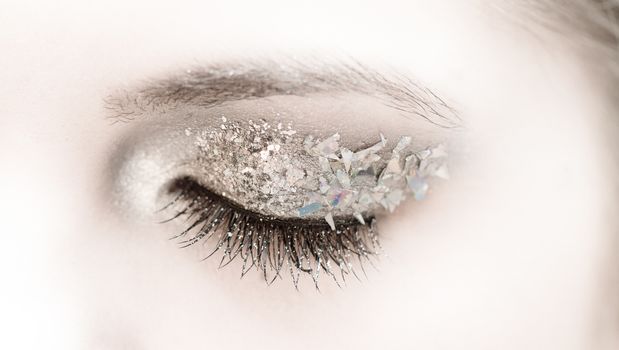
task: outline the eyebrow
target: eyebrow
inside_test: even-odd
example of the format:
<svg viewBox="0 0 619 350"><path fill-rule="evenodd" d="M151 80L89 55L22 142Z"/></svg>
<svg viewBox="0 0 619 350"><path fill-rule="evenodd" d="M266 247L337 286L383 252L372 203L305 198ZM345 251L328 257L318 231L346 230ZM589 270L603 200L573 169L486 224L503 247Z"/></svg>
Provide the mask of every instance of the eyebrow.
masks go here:
<svg viewBox="0 0 619 350"><path fill-rule="evenodd" d="M421 85L406 75L392 70L388 72L380 72L358 62L340 62L327 64L314 61L307 63L295 60L286 60L285 63L273 61L249 62L225 62L196 67L158 79L150 79L133 88L116 91L105 98L105 106L110 112L109 118L114 122L131 121L153 112L163 112L182 106L195 106L208 108L232 101L255 99L281 95L303 96L321 93L357 93L377 98L387 106L396 110L405 118L422 118L435 125L447 128L457 128L463 125L457 111L430 89Z"/></svg>

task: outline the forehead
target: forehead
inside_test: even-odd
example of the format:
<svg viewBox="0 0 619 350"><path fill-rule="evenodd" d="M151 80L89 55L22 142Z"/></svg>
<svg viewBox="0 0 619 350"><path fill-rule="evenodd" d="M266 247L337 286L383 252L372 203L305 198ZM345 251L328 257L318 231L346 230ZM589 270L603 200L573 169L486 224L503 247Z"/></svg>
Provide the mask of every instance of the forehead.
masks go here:
<svg viewBox="0 0 619 350"><path fill-rule="evenodd" d="M180 62L192 63L204 57L270 55L277 52L346 55L411 67L419 72L432 71L441 66L444 77L453 74L453 61L465 62L502 42L512 35L515 26L505 19L495 1L492 5L470 0L448 1L383 1L379 2L317 1L300 4L287 1L266 0L253 2L231 1L176 2L163 5L149 1L113 1L88 6L67 1L51 5L38 3L36 11L15 9L28 12L8 18L4 26L11 27L6 33L25 31L37 34L34 40L40 39L48 49L56 50L62 47L72 50L63 43L71 42L76 54L104 54L108 63L113 64L115 59L137 66L147 67L168 58ZM81 50L85 46L91 46L90 52Z"/></svg>
<svg viewBox="0 0 619 350"><path fill-rule="evenodd" d="M37 4L36 9L8 8L6 13L21 12L5 18L3 35L25 37L28 44L22 47L34 63L51 59L59 65L52 68L65 75L73 73L81 76L80 67L94 77L107 79L111 84L140 79L174 68L194 65L205 60L221 60L230 57L237 59L286 55L351 57L375 65L395 66L400 70L410 71L418 79L449 94L449 90L469 89L479 81L518 66L537 60L541 50L552 52L554 44L539 40L539 31L522 24L531 22L527 16L507 6L508 2L482 2L470 0L448 1L339 1L317 1L299 4L287 1L213 1L193 2L181 1L165 4L148 1L115 1L86 5L67 1L51 4ZM19 54L1 58L10 64L27 65L27 57Z"/></svg>

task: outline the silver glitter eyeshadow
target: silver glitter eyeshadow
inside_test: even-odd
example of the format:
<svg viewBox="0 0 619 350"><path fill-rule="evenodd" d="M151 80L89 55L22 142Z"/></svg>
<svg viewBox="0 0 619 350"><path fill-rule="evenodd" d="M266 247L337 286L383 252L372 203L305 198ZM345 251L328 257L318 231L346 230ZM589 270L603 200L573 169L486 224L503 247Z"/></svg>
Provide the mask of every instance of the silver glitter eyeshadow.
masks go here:
<svg viewBox="0 0 619 350"><path fill-rule="evenodd" d="M365 224L364 216L382 210L393 212L399 204L403 202L409 193L417 200L423 199L429 187L428 178L433 177L448 178L447 155L445 147L441 145L418 152L408 150L412 140L410 136L402 136L390 153L379 153L386 145L386 139L380 134L381 141L367 148L353 152L339 145L339 135L335 134L323 141L315 140L310 136L303 142L306 152L314 156L321 165L320 184L318 189L308 194L304 205L297 210L300 218L317 213L323 216L332 229L336 229L333 220L334 215L346 215L354 217L360 224Z"/></svg>
<svg viewBox="0 0 619 350"><path fill-rule="evenodd" d="M391 212L410 195L418 201L424 198L429 188L428 179L432 177L448 178L447 153L442 145L414 152L410 148L412 137L402 136L391 151L385 149L387 141L381 133L379 141L369 147L352 151L340 145L340 135L336 133L322 140L312 136L300 137L291 125L279 123L275 125L262 121L231 121L222 115L220 125L198 130L186 129L184 134L195 139L194 144L199 148L197 164L199 178L206 187L247 209L265 216L284 219L297 218L325 220L334 231L338 221L355 219L362 224L366 224L366 218L384 210Z"/></svg>

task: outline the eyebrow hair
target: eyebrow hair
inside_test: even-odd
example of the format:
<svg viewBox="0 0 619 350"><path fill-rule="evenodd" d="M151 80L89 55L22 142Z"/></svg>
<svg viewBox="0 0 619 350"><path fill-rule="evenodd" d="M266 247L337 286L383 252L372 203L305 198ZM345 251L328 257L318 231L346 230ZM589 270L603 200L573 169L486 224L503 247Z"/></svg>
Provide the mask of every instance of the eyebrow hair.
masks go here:
<svg viewBox="0 0 619 350"><path fill-rule="evenodd" d="M309 64L296 60L285 60L281 62L264 60L247 62L226 62L191 68L161 79L151 79L134 88L118 91L105 98L105 106L110 112L110 117L114 122L123 121L130 121L155 111L159 112L186 105L208 108L232 101L262 98L279 95L290 95L301 96L320 93L359 93L380 99L385 105L398 111L406 118L422 118L436 125L447 128L457 128L462 126L461 119L456 111L434 92L401 73L395 72L381 73L357 62L328 64L313 61Z"/></svg>

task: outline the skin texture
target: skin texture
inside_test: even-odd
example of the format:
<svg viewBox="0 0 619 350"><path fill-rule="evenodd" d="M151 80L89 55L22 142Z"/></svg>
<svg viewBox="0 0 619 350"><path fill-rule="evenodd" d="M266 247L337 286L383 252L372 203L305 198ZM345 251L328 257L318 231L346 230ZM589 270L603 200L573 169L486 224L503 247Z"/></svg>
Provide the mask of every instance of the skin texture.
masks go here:
<svg viewBox="0 0 619 350"><path fill-rule="evenodd" d="M2 238L0 260L7 286L0 303L9 333L2 348L177 349L219 348L386 349L612 349L615 336L608 310L617 223L610 214L616 212L614 162L617 156L606 140L616 136L607 122L615 112L601 79L589 69L595 64L562 37L497 10L500 6L465 0L304 4L273 1L238 3L232 1L156 4L150 2L58 3L22 3L8 6L0 16L0 139ZM120 215L105 188L112 175L108 161L126 135L140 124L111 124L101 101L116 89L140 80L157 77L198 63L265 56L273 59L298 54L330 59L345 56L407 72L437 92L458 110L467 127L462 136L461 157L449 183L432 193L427 201L405 205L382 225L383 246L388 255L360 283L352 279L343 290L326 283L319 294L307 280L298 293L287 280L268 287L255 273L240 280L238 265L217 271L217 260L199 261L200 251L178 249L167 239L177 227ZM402 118L401 129L411 128Z"/></svg>

